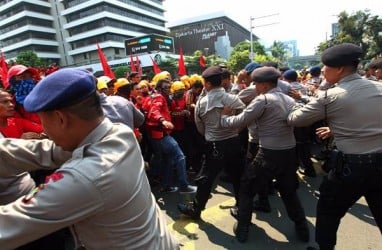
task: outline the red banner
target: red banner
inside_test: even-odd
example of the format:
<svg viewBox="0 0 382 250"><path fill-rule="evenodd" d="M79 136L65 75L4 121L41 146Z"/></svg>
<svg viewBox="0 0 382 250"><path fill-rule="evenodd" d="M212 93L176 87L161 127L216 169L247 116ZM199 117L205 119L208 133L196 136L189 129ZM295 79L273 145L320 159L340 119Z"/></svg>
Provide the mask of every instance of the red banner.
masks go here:
<svg viewBox="0 0 382 250"><path fill-rule="evenodd" d="M180 55L178 63L178 76L182 76L187 74L184 60L183 51L181 47L180 50L179 55L180 53Z"/></svg>
<svg viewBox="0 0 382 250"><path fill-rule="evenodd" d="M137 67L137 71L140 77L141 75L142 77L142 68L140 64L140 60L139 59L138 54L136 54L136 61L137 65L136 69Z"/></svg>
<svg viewBox="0 0 382 250"><path fill-rule="evenodd" d="M199 63L202 68L206 68L206 62L204 57L203 54L201 54L199 59Z"/></svg>
<svg viewBox="0 0 382 250"><path fill-rule="evenodd" d="M136 72L137 71L135 65L133 57L130 51L130 71L132 72Z"/></svg>
<svg viewBox="0 0 382 250"><path fill-rule="evenodd" d="M150 55L150 58L153 64L153 69L155 74L157 74L161 72L161 69L160 68L155 61L155 59L154 61Z"/></svg>
<svg viewBox="0 0 382 250"><path fill-rule="evenodd" d="M0 52L0 74L3 84L4 89L6 89L8 86L9 85L8 80L8 65L2 52Z"/></svg>
<svg viewBox="0 0 382 250"><path fill-rule="evenodd" d="M97 45L98 53L102 66L104 74L104 75L109 77L113 79L115 79L115 76L113 72L108 64L108 63L105 56L98 43L97 41Z"/></svg>

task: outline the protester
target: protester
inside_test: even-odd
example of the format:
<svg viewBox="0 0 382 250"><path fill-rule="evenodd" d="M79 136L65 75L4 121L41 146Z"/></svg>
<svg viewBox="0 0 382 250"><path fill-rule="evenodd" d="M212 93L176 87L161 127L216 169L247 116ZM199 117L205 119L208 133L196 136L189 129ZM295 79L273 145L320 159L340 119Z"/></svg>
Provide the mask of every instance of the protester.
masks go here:
<svg viewBox="0 0 382 250"><path fill-rule="evenodd" d="M155 156L160 158L161 162L162 163L157 166L162 168L163 179L161 192L175 192L179 190L180 193L196 193L196 186L190 185L187 175L185 157L181 149L175 139L170 134L174 127L173 123L171 121L171 115L169 110L170 102L170 81L166 78L158 81L156 87L156 91L148 101L148 102L143 105L146 114L146 128L150 138ZM175 185L173 178L174 169L176 169L177 175L178 185Z"/></svg>
<svg viewBox="0 0 382 250"><path fill-rule="evenodd" d="M36 123L40 123L41 122L39 118L36 114L25 111L23 104L26 97L35 86L37 82L36 78L37 70L33 69L20 64L17 64L8 69L8 81L10 85L8 87L11 94L13 95L15 106L16 115Z"/></svg>
<svg viewBox="0 0 382 250"><path fill-rule="evenodd" d="M101 76L97 78L97 90L101 93L103 93L108 96L112 95L114 92L114 84L117 80L118 79L113 79L107 76Z"/></svg>

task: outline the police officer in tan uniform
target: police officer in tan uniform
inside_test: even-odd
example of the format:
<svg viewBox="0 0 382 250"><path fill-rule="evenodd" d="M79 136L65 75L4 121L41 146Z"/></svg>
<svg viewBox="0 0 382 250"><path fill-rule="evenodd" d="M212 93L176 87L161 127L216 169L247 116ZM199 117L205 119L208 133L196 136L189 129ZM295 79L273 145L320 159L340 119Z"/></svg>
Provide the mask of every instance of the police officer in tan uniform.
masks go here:
<svg viewBox="0 0 382 250"><path fill-rule="evenodd" d="M228 94L221 85L222 68L218 66L211 66L202 73L205 83L206 95L200 98L196 104L195 111L195 120L196 126L200 134L204 135L206 140L205 155L205 165L202 170L201 177L197 182L198 188L194 201L190 204L178 203L178 208L180 212L194 219L200 219L201 211L205 209L205 206L209 198L213 184L218 174L224 169L226 173L232 177L232 181L236 203L239 199L238 192L239 194L240 179L245 163L245 153L241 146L237 129L220 128L220 113L224 106L228 106L235 110L242 110L245 106L236 95Z"/></svg>
<svg viewBox="0 0 382 250"><path fill-rule="evenodd" d="M256 86L256 91L258 95L239 115L226 117L226 115L231 113L231 109L227 107L222 111L221 126L224 128L229 128L233 129L255 123L257 124L259 140L259 148L257 153L253 160L247 164L241 180L238 211L237 216L238 221L234 228L235 235L239 242L245 242L248 237L249 227L251 223L252 211L252 202L254 195L262 191L274 177L277 180L279 192L287 211L289 217L295 224L295 229L298 236L301 240L305 242L309 241L309 231L304 211L296 191L298 187L298 181L296 172L297 166L297 159L295 151L296 142L294 137L293 128L286 123L286 118L289 111L295 103L294 99L284 94L277 85L280 72L275 68L265 66L254 70L251 74L252 79Z"/></svg>
<svg viewBox="0 0 382 250"><path fill-rule="evenodd" d="M330 162L334 162L334 167L324 179L320 187L320 197L317 205L316 240L321 250L327 250L334 249L336 242L336 235L341 219L352 205L360 198L364 196L379 228L382 233L382 201L381 197L382 189L382 111L380 107L382 102L382 85L377 82L364 79L357 73L357 67L363 52L359 46L348 43L344 43L328 48L322 53L321 60L324 65L323 72L326 79L329 83L336 86L320 94L317 99L312 100L303 107L298 107L288 115L288 124L296 126L307 126L318 120L325 119L334 137L338 151L333 152Z"/></svg>
<svg viewBox="0 0 382 250"><path fill-rule="evenodd" d="M0 139L0 178L24 171L39 169L57 169L54 173L46 178L46 182L35 189L30 193L14 202L0 207L0 249L13 249L62 228L70 226L77 248L88 249L179 249L179 245L166 228L166 223L152 194L144 169L144 164L137 141L131 129L124 124L113 124L109 119L104 117L96 89L96 79L87 71L67 68L57 71L44 78L31 92L25 100L24 105L28 112L37 112L47 133L51 140L22 140Z"/></svg>

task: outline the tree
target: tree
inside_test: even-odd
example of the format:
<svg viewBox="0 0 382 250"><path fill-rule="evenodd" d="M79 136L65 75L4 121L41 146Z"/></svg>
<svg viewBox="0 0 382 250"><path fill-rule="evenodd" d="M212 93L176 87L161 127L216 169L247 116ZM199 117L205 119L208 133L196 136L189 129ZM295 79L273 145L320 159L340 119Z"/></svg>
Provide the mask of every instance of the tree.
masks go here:
<svg viewBox="0 0 382 250"><path fill-rule="evenodd" d="M126 78L127 76L127 72L131 71L129 66L119 66L114 69L113 70L114 73L116 78L118 79L119 78Z"/></svg>
<svg viewBox="0 0 382 250"><path fill-rule="evenodd" d="M47 66L47 65L46 61L42 58L39 58L35 52L31 51L23 51L18 54L16 58L16 63L24 65L28 67L40 67L42 68Z"/></svg>
<svg viewBox="0 0 382 250"><path fill-rule="evenodd" d="M250 57L249 59L250 49L250 45L251 45L249 41L245 41L238 43L233 49L230 56L230 57L228 61L228 66L232 72L236 73L245 68L246 65L251 62ZM259 41L254 41L253 44L253 51L255 55L254 61L261 63L265 61L273 61L273 60L272 56L268 55L266 52L265 47L258 42Z"/></svg>
<svg viewBox="0 0 382 250"><path fill-rule="evenodd" d="M286 47L282 42L278 41L274 41L270 49L271 53L274 59L273 61L277 62L280 65L286 64L287 60L287 52Z"/></svg>
<svg viewBox="0 0 382 250"><path fill-rule="evenodd" d="M364 52L363 59L371 59L377 56L381 56L382 50L382 36L380 33L382 29L382 20L377 16L371 16L368 10L363 11L358 11L354 14L350 15L346 12L341 12L338 16L338 33L333 36L327 41L320 43L317 49L317 52L320 53L326 49L334 45L340 44L345 42L359 45L363 48Z"/></svg>

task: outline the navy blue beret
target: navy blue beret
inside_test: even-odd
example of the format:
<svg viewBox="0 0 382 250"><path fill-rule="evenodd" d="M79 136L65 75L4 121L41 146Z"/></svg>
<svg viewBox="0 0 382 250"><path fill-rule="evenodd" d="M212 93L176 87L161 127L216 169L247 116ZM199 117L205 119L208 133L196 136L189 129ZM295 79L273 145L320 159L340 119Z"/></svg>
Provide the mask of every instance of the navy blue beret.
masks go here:
<svg viewBox="0 0 382 250"><path fill-rule="evenodd" d="M53 73L42 79L30 93L29 93L24 102L24 108L29 112L34 112L47 111L67 107L83 101L96 91L96 78L89 72L82 69L67 68L65 69L61 69Z"/></svg>
<svg viewBox="0 0 382 250"><path fill-rule="evenodd" d="M264 66L254 70L251 74L251 76L252 80L256 83L271 82L276 82L281 75L281 74L278 70L273 67Z"/></svg>
<svg viewBox="0 0 382 250"><path fill-rule="evenodd" d="M214 76L221 75L223 72L222 68L219 66L211 66L209 67L205 70L202 72L202 77L204 78L208 78Z"/></svg>
<svg viewBox="0 0 382 250"><path fill-rule="evenodd" d="M260 67L262 67L261 65L255 62L250 62L252 63L247 64L244 69L248 75L251 74L252 71Z"/></svg>
<svg viewBox="0 0 382 250"><path fill-rule="evenodd" d="M314 66L309 69L309 73L313 76L319 76L321 73L321 67L319 66Z"/></svg>
<svg viewBox="0 0 382 250"><path fill-rule="evenodd" d="M283 75L284 78L291 81L296 81L298 76L297 72L294 70L290 69L286 71L285 71Z"/></svg>
<svg viewBox="0 0 382 250"><path fill-rule="evenodd" d="M341 43L343 44L336 45L324 50L321 56L321 60L324 65L331 67L337 67L354 65L355 67L360 62L362 54L363 54L362 48L354 44L348 43Z"/></svg>

